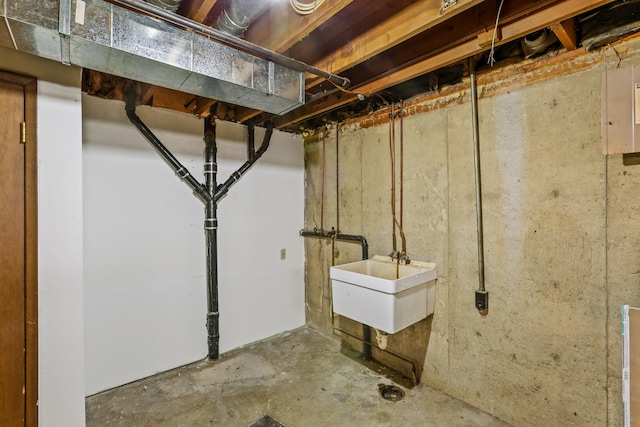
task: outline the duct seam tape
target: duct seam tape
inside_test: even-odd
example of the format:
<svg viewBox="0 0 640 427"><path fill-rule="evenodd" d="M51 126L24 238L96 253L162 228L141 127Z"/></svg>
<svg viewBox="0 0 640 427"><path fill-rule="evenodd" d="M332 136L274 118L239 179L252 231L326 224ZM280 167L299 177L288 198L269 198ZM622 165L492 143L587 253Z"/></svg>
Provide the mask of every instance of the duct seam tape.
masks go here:
<svg viewBox="0 0 640 427"><path fill-rule="evenodd" d="M80 25L84 25L85 21L85 11L86 5L85 1L81 0L77 0L75 12L75 22Z"/></svg>

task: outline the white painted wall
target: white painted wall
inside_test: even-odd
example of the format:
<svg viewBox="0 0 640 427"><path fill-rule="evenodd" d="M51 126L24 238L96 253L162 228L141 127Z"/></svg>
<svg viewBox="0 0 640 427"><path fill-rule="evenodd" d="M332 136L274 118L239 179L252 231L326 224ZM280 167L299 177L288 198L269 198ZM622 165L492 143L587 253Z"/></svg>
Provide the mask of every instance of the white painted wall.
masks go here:
<svg viewBox="0 0 640 427"><path fill-rule="evenodd" d="M82 202L81 93L79 88L71 88L52 83L41 81L38 88L38 208L39 320L39 413L41 426L84 426L83 329L83 303Z"/></svg>
<svg viewBox="0 0 640 427"><path fill-rule="evenodd" d="M84 96L83 101L85 344L85 391L88 395L156 373L202 359L206 356L206 297L203 207L126 119L123 103ZM297 232L303 227L304 185L303 147L300 139L281 132L275 132L268 152L219 204L220 352L225 351L304 325L304 266L303 243ZM202 120L172 112L141 107L137 113L165 144L198 179L202 181ZM220 121L217 126L219 183L226 178L246 159L246 127ZM287 250L287 260L280 261L281 248ZM257 129L257 145L261 140L263 130Z"/></svg>
<svg viewBox="0 0 640 427"><path fill-rule="evenodd" d="M37 113L38 173L38 347L39 425L43 427L80 426L85 425L84 388L83 303L82 272L83 264L82 241L82 162L80 70L0 47L0 69L38 77Z"/></svg>

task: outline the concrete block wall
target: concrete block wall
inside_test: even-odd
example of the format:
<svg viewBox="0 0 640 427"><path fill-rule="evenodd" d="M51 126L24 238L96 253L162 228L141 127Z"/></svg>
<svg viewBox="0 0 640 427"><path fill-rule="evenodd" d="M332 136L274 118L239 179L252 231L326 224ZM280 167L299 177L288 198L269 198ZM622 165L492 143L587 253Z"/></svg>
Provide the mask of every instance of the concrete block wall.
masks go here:
<svg viewBox="0 0 640 427"><path fill-rule="evenodd" d="M544 60L518 76L518 85L493 83L491 89L480 80L480 125L485 241L486 285L491 297L488 317L480 317L474 306L474 291L478 285L471 115L467 81L444 97L424 101L419 113L404 117L404 226L409 254L413 259L437 262L438 277L435 315L390 337L389 349L414 359L422 366L421 381L518 426L621 425L621 360L620 309L623 304L640 305L640 227L634 217L639 210L640 166L624 166L620 155L603 156L601 145L602 74L607 67L617 67L618 58L607 50L568 58L557 66L564 71L541 78ZM305 143L306 167L306 228L335 227L338 220L341 233L362 234L369 240L371 254L388 254L391 250L389 123L379 119L377 125L367 126L362 122L343 123L323 130ZM331 294L328 266L360 259L358 246L306 239L307 323L327 333L332 333ZM638 40L617 46L623 66L640 61ZM337 316L335 325L349 323ZM336 198L336 176L340 180Z"/></svg>

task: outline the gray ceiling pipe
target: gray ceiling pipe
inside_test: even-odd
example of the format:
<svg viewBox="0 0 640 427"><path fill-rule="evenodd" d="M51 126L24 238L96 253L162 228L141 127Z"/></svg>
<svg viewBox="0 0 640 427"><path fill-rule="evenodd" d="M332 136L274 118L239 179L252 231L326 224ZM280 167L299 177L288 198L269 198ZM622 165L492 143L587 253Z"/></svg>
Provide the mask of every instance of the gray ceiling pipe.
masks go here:
<svg viewBox="0 0 640 427"><path fill-rule="evenodd" d="M227 0L225 8L218 19L216 24L216 28L238 37L242 35L253 19L263 11L268 5L268 1L262 0Z"/></svg>
<svg viewBox="0 0 640 427"><path fill-rule="evenodd" d="M166 10L173 12L177 11L178 8L182 0L145 0L149 3L159 7Z"/></svg>

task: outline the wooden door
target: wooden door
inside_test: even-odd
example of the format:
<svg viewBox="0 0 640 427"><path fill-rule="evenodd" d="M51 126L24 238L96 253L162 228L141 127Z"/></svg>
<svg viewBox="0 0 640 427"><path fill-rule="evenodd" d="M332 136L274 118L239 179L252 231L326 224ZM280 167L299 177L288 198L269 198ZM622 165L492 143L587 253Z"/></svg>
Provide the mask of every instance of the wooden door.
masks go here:
<svg viewBox="0 0 640 427"><path fill-rule="evenodd" d="M0 423L4 426L15 426L36 425L35 396L31 388L35 387L36 363L34 372L35 351L34 344L37 337L34 333L35 299L33 284L28 283L36 278L33 269L33 224L31 220L35 215L33 203L33 182L30 174L34 165L31 150L27 150L26 138L26 105L28 88L24 79L8 79L8 75L0 74Z"/></svg>

